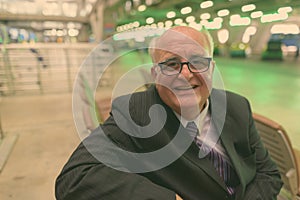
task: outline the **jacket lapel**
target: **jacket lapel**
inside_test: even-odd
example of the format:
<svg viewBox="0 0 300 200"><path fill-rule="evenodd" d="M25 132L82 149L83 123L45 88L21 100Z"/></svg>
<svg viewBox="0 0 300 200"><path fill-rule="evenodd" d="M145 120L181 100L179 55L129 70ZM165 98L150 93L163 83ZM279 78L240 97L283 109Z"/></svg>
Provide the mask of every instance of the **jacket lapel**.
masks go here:
<svg viewBox="0 0 300 200"><path fill-rule="evenodd" d="M210 108L211 120L210 127L212 127L216 137L215 141L220 138L222 144L228 155L231 160L234 169L235 169L238 176L241 181L241 185L237 188L236 195L237 199L243 194L245 189L245 185L243 182L243 175L241 171L242 167L240 164L240 162L234 146L235 138L231 133L238 133L238 128L235 128L234 123L231 122L231 118L227 109L227 103L226 92L222 90L217 90L213 89L209 98L210 104ZM220 180L218 173L210 173L212 178L227 191L224 181ZM209 172L213 170L209 170L213 167L212 164L211 166L205 169ZM210 164L210 163L206 165L208 166Z"/></svg>
<svg viewBox="0 0 300 200"><path fill-rule="evenodd" d="M226 190L226 187L224 181L223 182L215 169L214 171L214 165L213 167L212 163L207 157L203 157L199 156L199 149L197 145L193 142L189 149L188 150L183 156L185 159L189 160L190 163L192 163L198 167L200 171L201 170L204 171L212 180L213 181L225 190Z"/></svg>
<svg viewBox="0 0 300 200"><path fill-rule="evenodd" d="M222 133L220 138L224 148L226 151L232 163L233 167L236 172L239 179L241 182L242 178L241 180L242 175L240 170L241 168L239 161L239 160L236 155L236 152L234 146L234 136L230 133L234 132L231 127L232 127L230 121L229 117L227 117L227 119L224 125ZM244 189L243 184L242 182L237 189L236 194L237 199L244 193Z"/></svg>
<svg viewBox="0 0 300 200"><path fill-rule="evenodd" d="M201 156L200 152L199 151L199 147L193 142L188 150L184 155L185 158L199 167L199 170L203 170L214 181L227 192L227 189L225 184L223 180L221 179L216 170L214 170L214 167L211 161L206 157ZM212 93L210 101L211 110L215 109L215 112L210 112L214 114L212 116L211 114L212 119L210 123L210 126L214 126L214 128L209 130L214 130L216 131L218 135L220 135L223 127L221 123L217 123L221 121L226 118L225 117L226 109L224 112L223 102L224 98L220 98L219 94L218 97L214 97L213 93ZM179 126L183 127L181 124ZM220 104L220 100L222 101ZM180 123L179 120L178 123ZM224 113L223 115L221 114Z"/></svg>
<svg viewBox="0 0 300 200"><path fill-rule="evenodd" d="M218 185L225 191L228 192L225 184L218 174L210 160L206 157L199 156L199 147L193 141L187 150L182 156L183 159L187 159L186 163L190 163L195 166L200 170L205 172L206 175L210 177L212 181L213 181ZM167 121L163 129L159 132L160 137L156 141L156 146L158 142L159 143L166 144L170 142L173 138L175 134L177 134L178 130L182 130L186 132L185 133L186 137L190 137L189 135L176 116L172 110L162 102L158 95L154 95L156 96L156 103L161 104L165 109L167 113ZM221 104L210 99L212 108L216 109L216 115L213 115L212 120L213 123L216 124L216 129L219 134L223 127L219 125L221 123L215 123L222 119L219 111L225 108L217 104ZM203 180L199 180L199 185L203 184ZM156 93L155 88L152 92ZM176 146L181 144L175 144ZM227 112L223 110L224 113ZM213 98L216 100L217 98ZM223 119L225 119L224 115Z"/></svg>
<svg viewBox="0 0 300 200"><path fill-rule="evenodd" d="M234 146L235 141L236 137L231 133L238 133L239 129L234 126L235 123L233 123L230 114L227 109L226 98L226 92L224 91L214 91L211 96L210 101L211 99L211 107L212 119L220 137L221 142L229 157L232 163L233 167L236 172L241 183L240 184L236 189L236 199L239 199L244 192L245 188L243 181L243 176L241 170L242 168L240 164L240 161Z"/></svg>

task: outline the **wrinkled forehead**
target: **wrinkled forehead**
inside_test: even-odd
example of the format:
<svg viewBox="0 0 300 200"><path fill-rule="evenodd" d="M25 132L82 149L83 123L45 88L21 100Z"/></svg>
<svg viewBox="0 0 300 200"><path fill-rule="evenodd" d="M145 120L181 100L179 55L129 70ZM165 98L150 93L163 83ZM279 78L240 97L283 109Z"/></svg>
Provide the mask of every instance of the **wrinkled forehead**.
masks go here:
<svg viewBox="0 0 300 200"><path fill-rule="evenodd" d="M154 46L154 55L153 55L156 61L161 61L165 57L173 55L187 59L191 56L194 55L209 56L209 45L203 34L197 33L185 34L175 31L173 31L169 30L161 36L157 38Z"/></svg>

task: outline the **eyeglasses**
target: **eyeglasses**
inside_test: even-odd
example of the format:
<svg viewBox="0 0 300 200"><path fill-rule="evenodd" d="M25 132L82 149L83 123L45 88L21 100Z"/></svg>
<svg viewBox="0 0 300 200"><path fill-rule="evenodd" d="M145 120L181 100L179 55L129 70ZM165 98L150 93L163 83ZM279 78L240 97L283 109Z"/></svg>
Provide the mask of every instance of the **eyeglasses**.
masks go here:
<svg viewBox="0 0 300 200"><path fill-rule="evenodd" d="M195 56L190 59L189 58L189 62L179 62L181 61L177 58L172 58L166 61L158 63L159 68L160 67L163 74L166 75L170 76L171 75L175 75L181 73L184 64L185 65L186 64L187 65L190 72L195 73L202 73L208 70L211 62L212 58L208 57Z"/></svg>

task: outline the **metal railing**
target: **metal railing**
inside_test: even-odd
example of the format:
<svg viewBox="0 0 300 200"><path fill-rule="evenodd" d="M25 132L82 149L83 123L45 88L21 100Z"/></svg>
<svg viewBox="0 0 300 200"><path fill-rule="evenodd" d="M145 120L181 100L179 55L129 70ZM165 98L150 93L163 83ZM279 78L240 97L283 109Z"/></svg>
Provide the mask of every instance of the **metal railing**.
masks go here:
<svg viewBox="0 0 300 200"><path fill-rule="evenodd" d="M87 43L63 44L42 43L40 44L6 44L1 47L0 62L0 95L5 95L32 94L41 94L65 92L71 92L73 87L73 83L80 66L88 55L97 44Z"/></svg>

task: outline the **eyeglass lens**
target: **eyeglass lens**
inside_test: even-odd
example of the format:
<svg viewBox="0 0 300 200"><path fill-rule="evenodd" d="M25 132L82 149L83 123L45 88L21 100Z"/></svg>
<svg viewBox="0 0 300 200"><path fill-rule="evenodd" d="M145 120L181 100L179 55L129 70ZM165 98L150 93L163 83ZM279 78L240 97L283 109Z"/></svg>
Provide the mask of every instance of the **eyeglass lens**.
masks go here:
<svg viewBox="0 0 300 200"><path fill-rule="evenodd" d="M160 63L159 64L163 72L164 73L168 75L180 73L184 64L187 64L191 72L198 73L205 72L209 67L211 58L202 57L198 56L199 57L194 57L187 62L180 62L180 60L178 59L174 59L170 60Z"/></svg>

